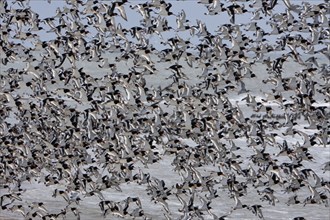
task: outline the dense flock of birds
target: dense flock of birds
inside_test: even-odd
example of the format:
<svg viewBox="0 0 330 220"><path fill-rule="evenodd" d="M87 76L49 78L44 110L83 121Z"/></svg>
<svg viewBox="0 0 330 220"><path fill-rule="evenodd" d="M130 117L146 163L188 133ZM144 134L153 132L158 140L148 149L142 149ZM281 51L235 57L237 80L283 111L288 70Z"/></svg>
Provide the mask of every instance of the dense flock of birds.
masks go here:
<svg viewBox="0 0 330 220"><path fill-rule="evenodd" d="M13 213L28 219L62 219L70 215L80 219L83 212L80 204L89 197L93 197L100 217L113 217L151 219L153 215L158 219L227 219L240 210L247 210L246 218L268 219L263 210L283 203L289 210L299 206L329 206L330 180L330 161L320 163L312 152L329 152L330 53L329 2L314 4L309 0L298 5L288 0L199 0L197 5L216 20L228 17L228 22L220 23L217 30L209 30L203 20L192 21L189 7L174 14L172 6L176 3L168 0L134 1L67 0L56 10L56 14L42 19L25 0L8 1L0 1L1 72L0 99L0 213ZM25 201L26 186L33 183L48 186L54 199L64 201L59 212L50 209L51 202L42 202L41 198ZM121 192L123 187L129 184L133 187L143 187L148 196L146 203L137 195L114 200L108 192ZM154 166L159 168L158 173L174 172L178 177L178 182L171 184L166 180L147 171ZM140 26L128 27L130 15L127 10L137 12ZM162 213L148 213L147 206L160 206ZM233 205L227 210L220 207L219 198ZM248 16L247 24L237 24L239 16ZM254 193L253 203L243 202L244 198ZM160 46L155 47L151 39L159 39ZM45 41L41 33L52 35ZM166 168L161 165L167 160L171 163ZM260 26L260 21L266 21L266 26ZM303 213L295 219L305 219ZM48 0L49 8L55 2ZM170 25L170 18L177 23ZM284 199L277 199L280 193ZM175 209L172 204L180 204Z"/></svg>

